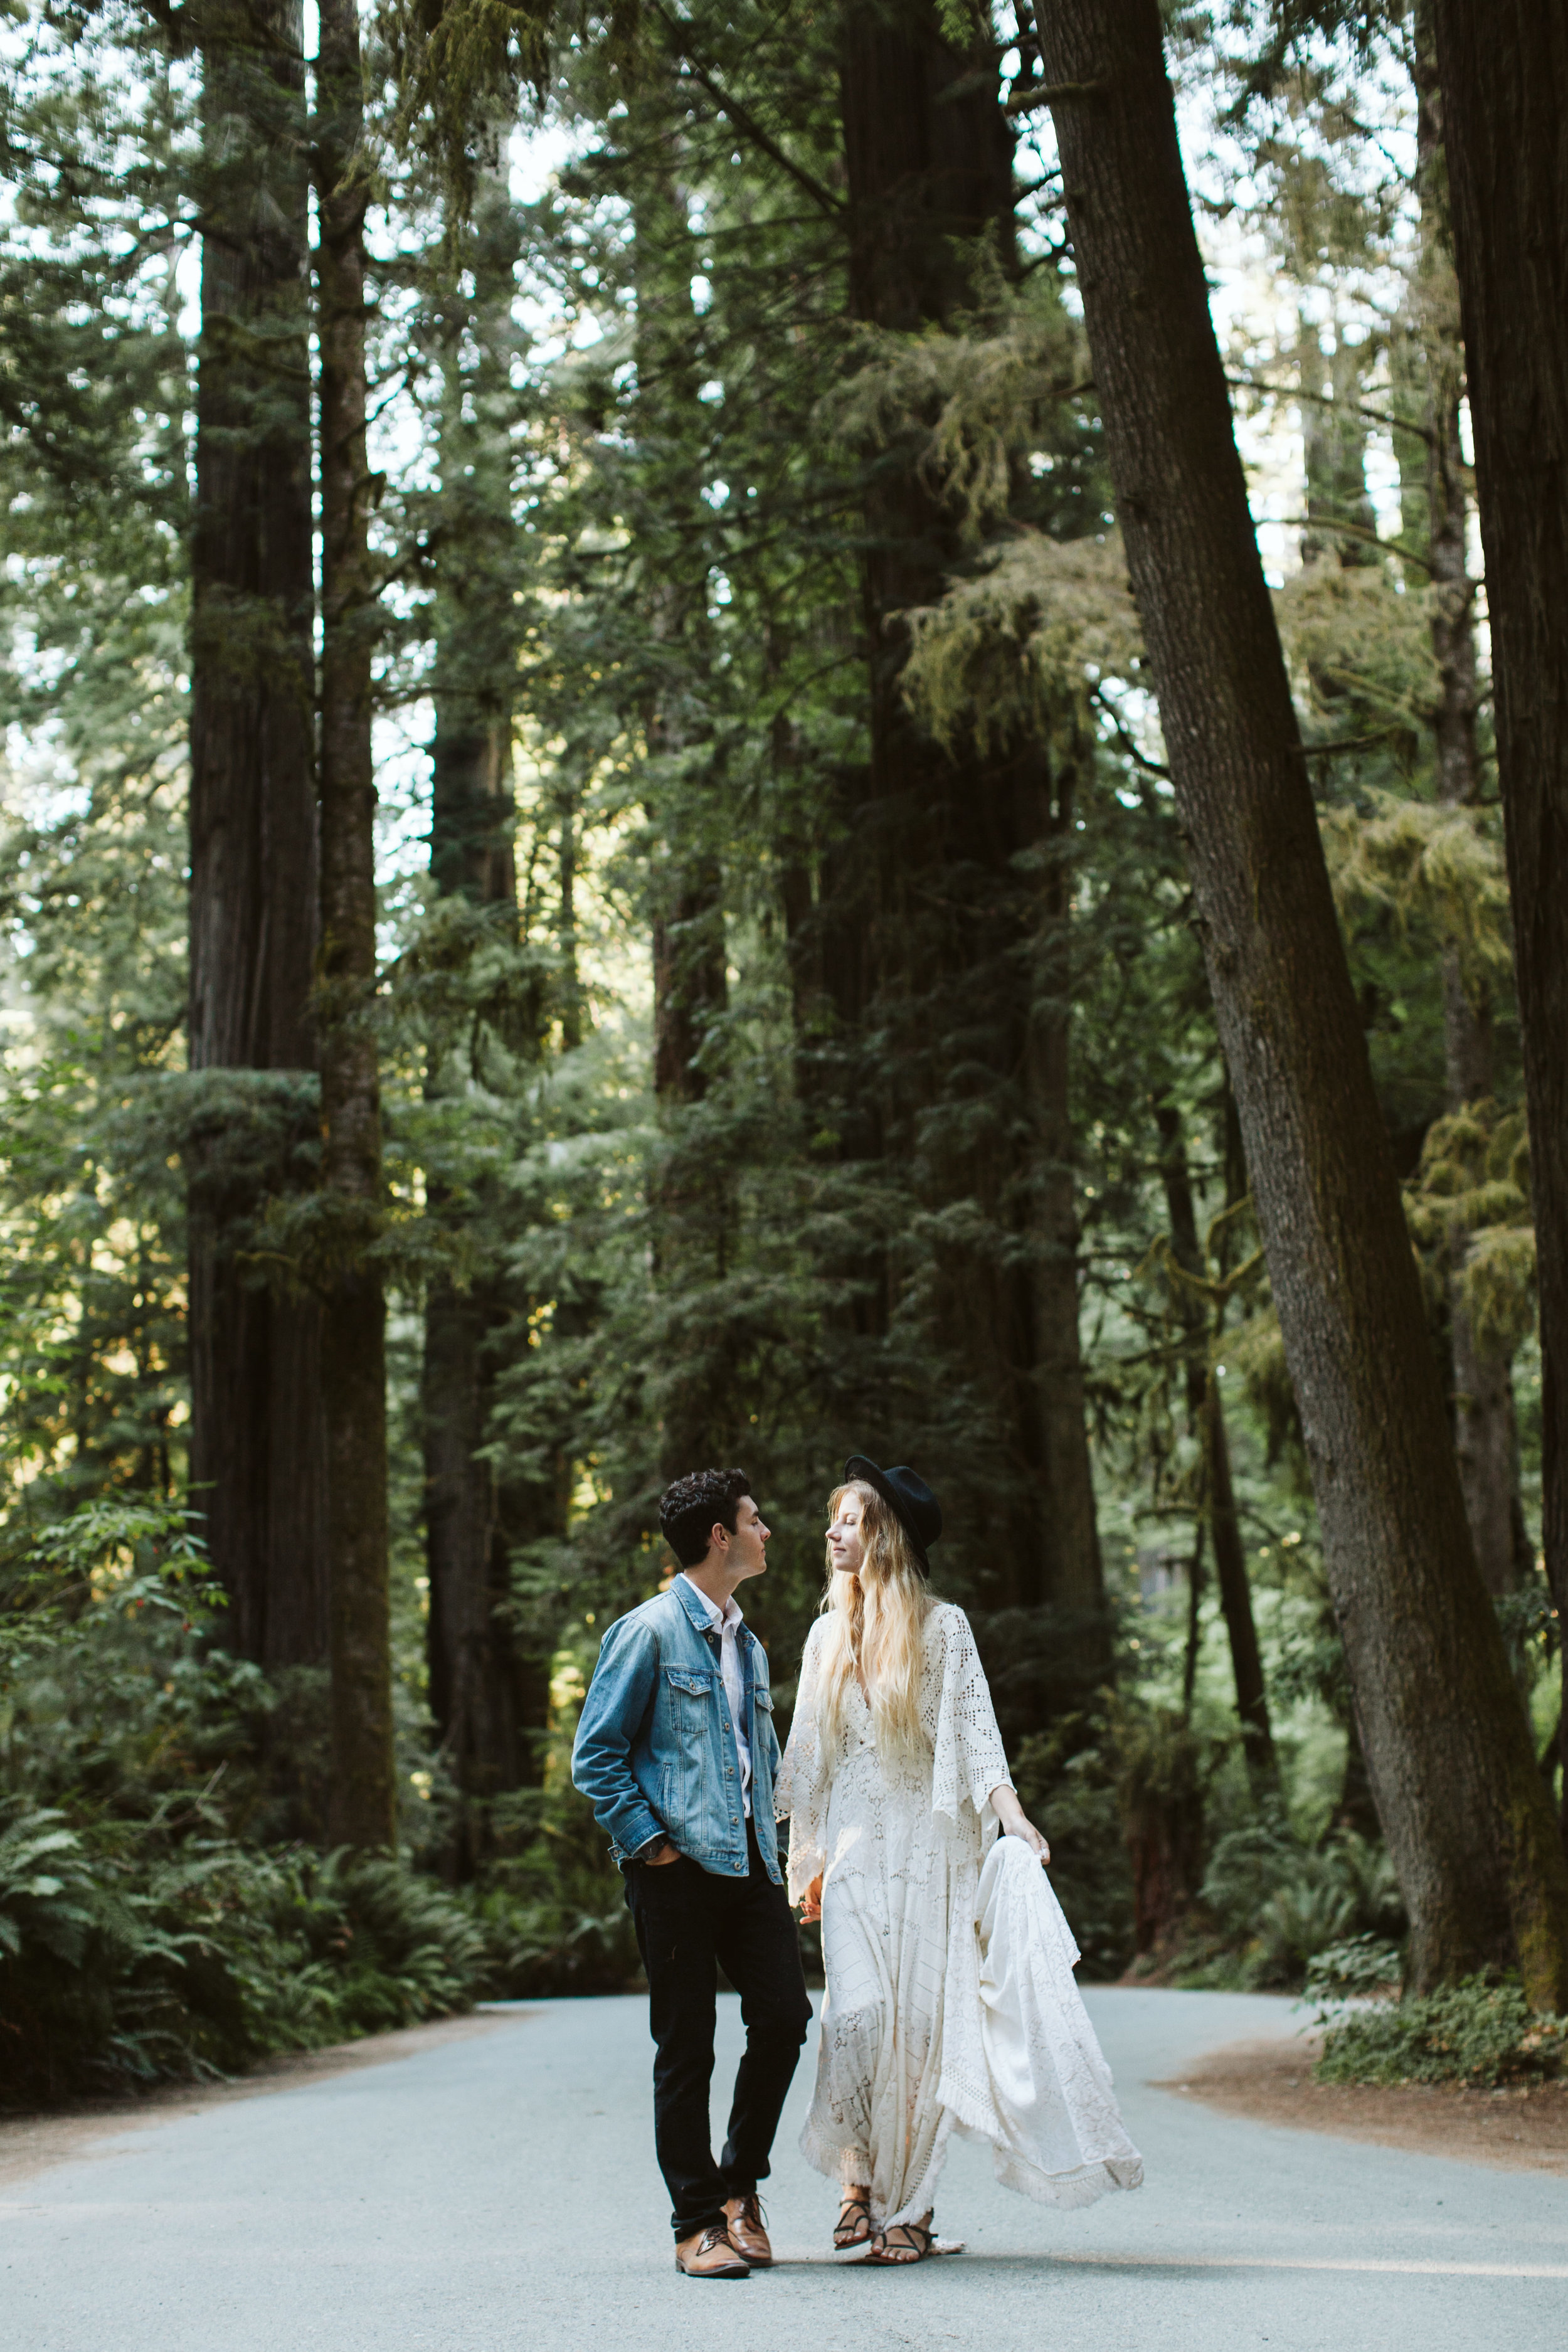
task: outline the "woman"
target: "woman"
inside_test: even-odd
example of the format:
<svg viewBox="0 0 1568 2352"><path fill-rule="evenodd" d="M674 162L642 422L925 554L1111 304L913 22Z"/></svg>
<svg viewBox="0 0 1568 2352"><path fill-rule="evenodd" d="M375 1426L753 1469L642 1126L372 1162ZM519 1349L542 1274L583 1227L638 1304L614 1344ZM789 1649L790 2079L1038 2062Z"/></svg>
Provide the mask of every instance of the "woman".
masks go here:
<svg viewBox="0 0 1568 2352"><path fill-rule="evenodd" d="M808 2162L842 2184L835 2248L884 2264L915 2263L935 2250L931 2209L952 2129L991 2139L1003 2182L1047 2202L1077 2203L1142 2180L1141 2160L1121 2125L1106 2069L1070 1975L1077 1954L1040 1868L1050 1853L1014 1791L985 1679L963 1612L930 1596L926 1551L942 1526L936 1497L909 1468L885 1471L857 1454L831 1499L827 1593L805 1650L791 1735L776 1784L776 1812L790 1822L790 1895L806 1921L821 1918L826 1983L815 2099L800 2140ZM981 1866L999 1821L1005 1849Z"/></svg>

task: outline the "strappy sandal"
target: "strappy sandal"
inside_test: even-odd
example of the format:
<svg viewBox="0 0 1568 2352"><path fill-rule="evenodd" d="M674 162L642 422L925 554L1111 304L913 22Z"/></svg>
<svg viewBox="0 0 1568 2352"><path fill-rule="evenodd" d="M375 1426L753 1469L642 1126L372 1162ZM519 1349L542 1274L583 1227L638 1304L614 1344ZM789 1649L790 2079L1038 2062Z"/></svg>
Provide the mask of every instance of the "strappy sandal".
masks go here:
<svg viewBox="0 0 1568 2352"><path fill-rule="evenodd" d="M835 2251L848 2252L868 2244L873 2237L868 2200L847 2200L843 2202L838 2221L832 2234Z"/></svg>
<svg viewBox="0 0 1568 2352"><path fill-rule="evenodd" d="M900 2248L893 2242L889 2231L885 2230L876 2233L871 2249L867 2257L868 2263L881 2266L909 2266L931 2255L935 2245L934 2229L920 2222L910 2221L892 2225L893 2229L904 2233L910 2243Z"/></svg>

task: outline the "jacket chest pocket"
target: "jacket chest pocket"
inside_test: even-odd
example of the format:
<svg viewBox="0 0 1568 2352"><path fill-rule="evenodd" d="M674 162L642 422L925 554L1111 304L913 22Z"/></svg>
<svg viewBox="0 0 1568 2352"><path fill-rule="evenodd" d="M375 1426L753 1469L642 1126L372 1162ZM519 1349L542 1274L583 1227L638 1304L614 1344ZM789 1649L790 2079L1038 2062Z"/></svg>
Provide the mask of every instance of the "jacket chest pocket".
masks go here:
<svg viewBox="0 0 1568 2352"><path fill-rule="evenodd" d="M667 1699L674 1722L682 1730L695 1734L706 1728L711 1716L715 1678L712 1671L668 1665L665 1670Z"/></svg>

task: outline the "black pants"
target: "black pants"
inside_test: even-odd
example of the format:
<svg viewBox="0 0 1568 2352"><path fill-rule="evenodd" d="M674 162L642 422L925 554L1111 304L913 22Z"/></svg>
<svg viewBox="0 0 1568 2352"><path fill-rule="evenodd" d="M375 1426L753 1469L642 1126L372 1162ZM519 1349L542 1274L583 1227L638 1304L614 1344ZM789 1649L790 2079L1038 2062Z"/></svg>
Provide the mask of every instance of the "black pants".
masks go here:
<svg viewBox="0 0 1568 2352"><path fill-rule="evenodd" d="M748 2192L768 2175L772 2141L810 2020L795 1920L784 1888L773 1883L759 1855L754 1829L748 1823L749 1873L745 1878L711 1874L686 1857L661 1866L633 1863L627 1869L626 1895L650 1990L650 2030L657 2047L654 2073L656 2154L673 2203L672 2226L678 2242L723 2220L724 2200ZM709 2101L714 2059L716 1960L740 1994L747 2042L735 2082L726 2144L717 2165L711 2154Z"/></svg>

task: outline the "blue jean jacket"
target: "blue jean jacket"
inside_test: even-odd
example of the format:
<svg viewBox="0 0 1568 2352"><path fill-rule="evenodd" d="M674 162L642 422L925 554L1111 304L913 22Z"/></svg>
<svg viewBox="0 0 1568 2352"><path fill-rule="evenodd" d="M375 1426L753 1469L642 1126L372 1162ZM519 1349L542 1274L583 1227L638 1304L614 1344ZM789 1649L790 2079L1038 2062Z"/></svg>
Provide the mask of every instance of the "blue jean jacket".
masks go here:
<svg viewBox="0 0 1568 2352"><path fill-rule="evenodd" d="M721 1875L747 1875L749 1860L740 1759L721 1677L720 1635L710 1628L700 1597L679 1577L671 1587L616 1621L606 1632L580 1719L572 1759L574 1785L591 1802L618 1864L661 1832L704 1870ZM779 1756L765 1652L743 1624L738 1633L751 1748L752 1819L762 1860L774 1883L783 1883L773 1815L773 1790Z"/></svg>

